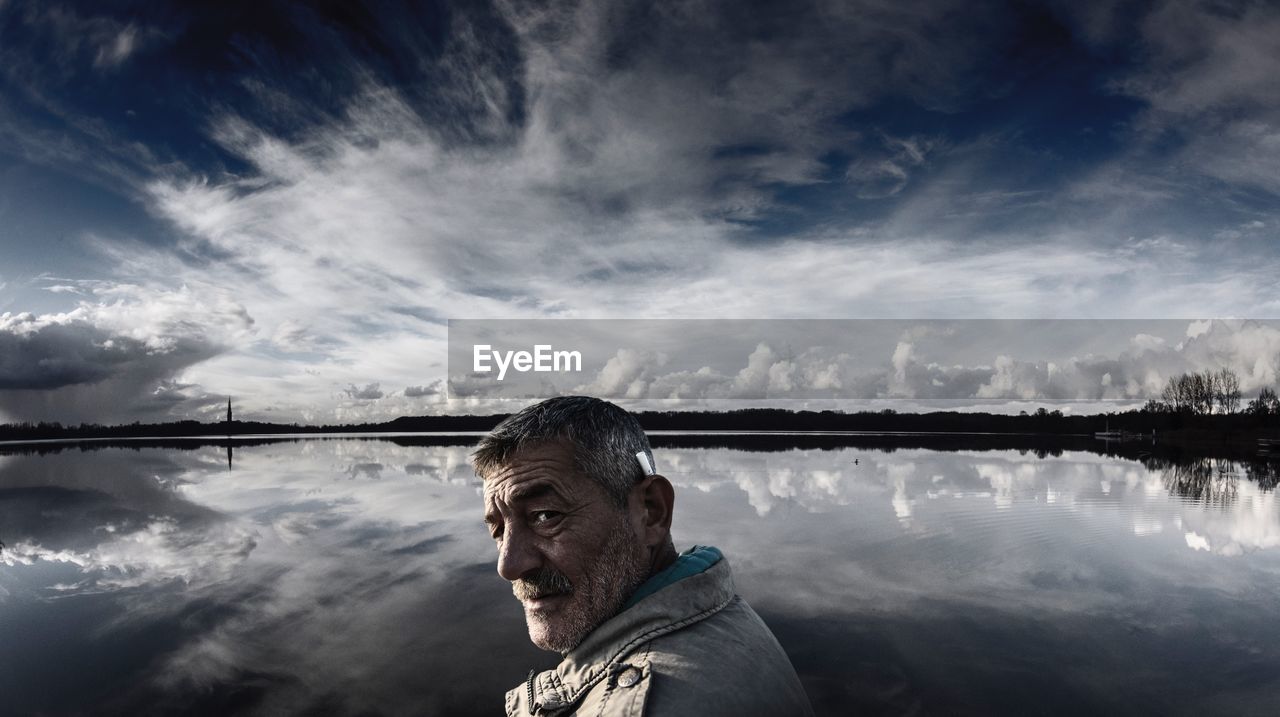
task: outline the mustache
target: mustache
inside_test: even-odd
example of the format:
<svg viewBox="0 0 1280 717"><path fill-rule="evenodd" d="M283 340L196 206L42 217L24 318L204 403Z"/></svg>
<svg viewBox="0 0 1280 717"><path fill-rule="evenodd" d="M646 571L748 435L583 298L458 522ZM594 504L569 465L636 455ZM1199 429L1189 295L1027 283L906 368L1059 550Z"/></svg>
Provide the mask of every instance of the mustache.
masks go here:
<svg viewBox="0 0 1280 717"><path fill-rule="evenodd" d="M572 592L572 583L561 573L551 568L544 568L529 578L522 578L512 582L512 588L514 595L521 601L534 599L559 594Z"/></svg>

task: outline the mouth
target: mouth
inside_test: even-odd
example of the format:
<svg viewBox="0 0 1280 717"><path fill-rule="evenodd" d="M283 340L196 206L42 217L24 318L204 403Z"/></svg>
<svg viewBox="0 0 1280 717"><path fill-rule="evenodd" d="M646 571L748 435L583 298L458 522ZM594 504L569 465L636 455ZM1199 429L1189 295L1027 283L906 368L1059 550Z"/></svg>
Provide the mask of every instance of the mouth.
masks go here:
<svg viewBox="0 0 1280 717"><path fill-rule="evenodd" d="M522 601L526 610L536 612L546 611L558 606L561 602L569 597L570 593L561 593L547 594L540 596L526 599Z"/></svg>

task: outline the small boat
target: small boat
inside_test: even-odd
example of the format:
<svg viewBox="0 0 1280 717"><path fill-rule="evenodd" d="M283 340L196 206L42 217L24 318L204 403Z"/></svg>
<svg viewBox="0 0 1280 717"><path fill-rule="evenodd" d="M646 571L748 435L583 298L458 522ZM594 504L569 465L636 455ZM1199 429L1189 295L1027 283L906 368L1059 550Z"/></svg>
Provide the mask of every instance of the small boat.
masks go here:
<svg viewBox="0 0 1280 717"><path fill-rule="evenodd" d="M1122 429L1113 430L1109 428L1109 421L1105 430L1101 432L1095 432L1095 438L1100 440L1115 441L1123 441L1140 440L1148 437L1147 435L1139 432L1126 431ZM1154 429L1149 437L1154 443L1155 437Z"/></svg>
<svg viewBox="0 0 1280 717"><path fill-rule="evenodd" d="M1108 421L1106 425L1106 430L1099 432L1095 432L1095 438L1103 440L1124 440L1126 436L1125 432L1122 430L1110 430Z"/></svg>

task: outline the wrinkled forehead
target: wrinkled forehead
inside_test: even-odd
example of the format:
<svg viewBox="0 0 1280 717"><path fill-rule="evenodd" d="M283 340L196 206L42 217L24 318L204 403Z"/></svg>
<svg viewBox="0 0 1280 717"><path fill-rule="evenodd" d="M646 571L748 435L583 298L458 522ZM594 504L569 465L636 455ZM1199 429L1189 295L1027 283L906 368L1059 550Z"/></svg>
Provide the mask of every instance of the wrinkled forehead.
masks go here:
<svg viewBox="0 0 1280 717"><path fill-rule="evenodd" d="M492 468L482 476L484 500L487 507L496 502L510 503L522 498L534 491L543 492L551 490L564 498L582 492L591 481L576 468L573 458L572 447L561 442L539 444L521 449L502 465Z"/></svg>

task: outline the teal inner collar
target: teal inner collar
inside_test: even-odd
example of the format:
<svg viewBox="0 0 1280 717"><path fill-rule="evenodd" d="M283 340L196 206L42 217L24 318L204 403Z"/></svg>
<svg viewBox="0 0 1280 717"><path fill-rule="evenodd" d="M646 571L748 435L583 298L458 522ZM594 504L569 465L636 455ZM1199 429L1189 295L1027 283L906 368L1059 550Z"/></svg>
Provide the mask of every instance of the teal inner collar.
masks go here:
<svg viewBox="0 0 1280 717"><path fill-rule="evenodd" d="M624 610L636 604L645 598L685 578L702 573L720 561L724 556L716 547L695 545L677 557L676 561L665 569L652 576L640 586L623 607Z"/></svg>

